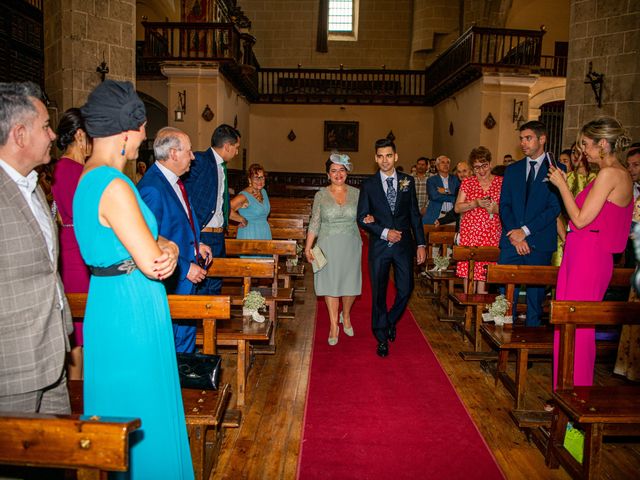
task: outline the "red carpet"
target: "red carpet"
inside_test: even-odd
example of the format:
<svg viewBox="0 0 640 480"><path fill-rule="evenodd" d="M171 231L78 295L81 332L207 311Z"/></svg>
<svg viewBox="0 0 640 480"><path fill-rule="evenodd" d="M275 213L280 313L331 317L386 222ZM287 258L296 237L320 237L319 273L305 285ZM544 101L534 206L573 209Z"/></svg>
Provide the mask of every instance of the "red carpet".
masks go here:
<svg viewBox="0 0 640 480"><path fill-rule="evenodd" d="M390 355L382 360L375 354L376 342L371 331L371 296L365 248L363 252L363 294L356 302L351 316L356 337L347 337L341 329L339 343L331 348L327 343L330 322L323 298L317 304L316 326L298 476L301 480L314 479L484 479L499 479L503 476L493 457L411 314L408 310L397 326L397 340L390 345Z"/></svg>

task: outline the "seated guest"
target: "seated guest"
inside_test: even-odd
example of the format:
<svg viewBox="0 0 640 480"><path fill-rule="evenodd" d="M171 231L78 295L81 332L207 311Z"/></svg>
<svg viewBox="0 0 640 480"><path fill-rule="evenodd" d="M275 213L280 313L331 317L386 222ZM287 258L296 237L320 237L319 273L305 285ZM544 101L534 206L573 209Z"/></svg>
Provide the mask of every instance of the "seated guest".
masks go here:
<svg viewBox="0 0 640 480"><path fill-rule="evenodd" d="M58 125L57 132L57 146L64 153L56 163L53 175L52 192L55 205L52 209L57 213L59 224L60 272L66 293L87 293L89 286L89 270L82 259L74 231L72 205L74 194L86 160L91 155L92 143L86 132L86 128L79 109L71 108L64 113ZM69 379L74 380L82 380L82 369L83 321L74 322L74 333L71 340L72 346L68 371Z"/></svg>
<svg viewBox="0 0 640 480"><path fill-rule="evenodd" d="M272 238L269 224L267 218L270 212L270 205L267 193L264 188L265 182L265 172L263 167L258 164L253 164L248 168L247 175L249 185L236 196L232 200L230 204L231 207L230 218L240 223L237 233L237 239L256 239L269 240Z"/></svg>
<svg viewBox="0 0 640 480"><path fill-rule="evenodd" d="M50 162L50 149L56 137L49 125L49 116L39 87L31 82L19 83L0 83L0 217L2 225L0 229L0 287L2 294L0 305L0 411L60 414L71 413L64 366L65 352L68 348L68 335L72 330L71 318L58 271L57 227L51 216L43 191L37 184L38 175L34 168Z"/></svg>
<svg viewBox="0 0 640 480"><path fill-rule="evenodd" d="M493 175L490 169L491 153L486 147L480 146L472 150L469 157L469 161L476 175L463 180L455 205L455 211L461 214L459 244L466 246L498 246L502 227L499 214L499 204L503 177ZM489 262L476 262L474 270L474 277L477 293L486 293L486 269ZM466 280L468 273L468 262L458 262L456 274Z"/></svg>
<svg viewBox="0 0 640 480"><path fill-rule="evenodd" d="M438 219L442 217L453 208L460 182L456 176L449 175L450 159L444 155L437 157L436 162L437 174L430 177L427 181L427 189L429 200L426 212L423 218L423 224L433 224Z"/></svg>
<svg viewBox="0 0 640 480"><path fill-rule="evenodd" d="M86 307L84 333L85 346L84 415L112 416L141 418L141 428L132 433L129 452L129 479L194 479L194 472L190 453L167 296L161 280L171 277L176 267L179 251L176 244L159 235L155 217L141 198L133 183L122 171L128 161L136 161L141 143L145 140L146 115L144 105L130 82L118 82L107 79L96 87L81 110L88 133L93 139L93 150L78 184L73 205L76 236L85 262L90 266L92 277Z"/></svg>
<svg viewBox="0 0 640 480"><path fill-rule="evenodd" d="M157 221L159 234L177 244L180 250L177 267L172 275L163 281L168 294L195 294L195 286L206 278L206 271L198 262L201 257L203 267L211 260L211 249L200 242L200 233L195 222L195 214L180 176L187 172L194 157L189 137L183 132L171 127L166 127L158 131L154 144L154 153L156 160L139 183L137 187L143 200L153 213ZM176 352L193 352L195 348L196 327L189 322L173 324Z"/></svg>

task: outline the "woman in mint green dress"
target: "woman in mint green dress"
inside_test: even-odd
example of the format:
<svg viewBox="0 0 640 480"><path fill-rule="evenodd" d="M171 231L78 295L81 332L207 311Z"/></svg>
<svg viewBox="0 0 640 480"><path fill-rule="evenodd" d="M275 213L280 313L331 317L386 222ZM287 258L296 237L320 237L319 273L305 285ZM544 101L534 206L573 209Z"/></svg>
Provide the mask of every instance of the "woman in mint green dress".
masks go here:
<svg viewBox="0 0 640 480"><path fill-rule="evenodd" d="M84 415L136 417L141 419L141 427L130 436L129 472L113 475L117 478L144 479L194 479L177 368L174 340L166 293L161 281L175 270L178 248L174 243L158 236L155 218L138 194L132 182L121 172L127 161L137 158L139 146L145 137L145 110L131 83L106 80L93 91L82 111L88 132L94 139L93 152L83 171L73 202L74 226L81 253L91 272L84 328L85 355L84 390Z"/></svg>

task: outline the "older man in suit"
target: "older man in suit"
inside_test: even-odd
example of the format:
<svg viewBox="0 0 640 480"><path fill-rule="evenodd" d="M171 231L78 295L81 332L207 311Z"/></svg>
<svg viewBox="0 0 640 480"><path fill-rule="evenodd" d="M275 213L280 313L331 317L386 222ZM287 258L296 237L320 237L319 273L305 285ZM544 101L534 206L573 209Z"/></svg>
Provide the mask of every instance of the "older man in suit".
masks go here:
<svg viewBox="0 0 640 480"><path fill-rule="evenodd" d="M206 279L206 268L211 260L211 248L200 242L200 232L196 225L196 217L186 190L180 176L187 172L194 157L189 137L179 129L166 127L158 131L153 145L156 162L150 167L137 186L142 198L154 214L157 221L159 234L177 244L180 249L177 266L172 276L163 281L168 294L195 294L196 285ZM196 327L190 322L180 322L173 325L176 352L193 352L195 348Z"/></svg>
<svg viewBox="0 0 640 480"><path fill-rule="evenodd" d="M360 226L369 233L369 249L368 258L372 295L372 324L373 332L378 342L377 354L385 358L389 353L388 342L396 339L396 325L406 307L413 289L413 259L416 252L418 264L424 263L426 256L424 233L419 213L413 177L397 171L395 167L398 157L395 144L390 139L381 139L375 142L375 159L379 167L379 172L362 182L357 211L357 220ZM391 309L387 308L386 296L390 270L393 264L396 296ZM369 214L373 217L374 222L368 222Z"/></svg>
<svg viewBox="0 0 640 480"><path fill-rule="evenodd" d="M37 183L38 175L34 167L50 162L50 148L56 137L49 125L49 115L42 101L40 89L34 83L0 83L0 217L2 224L0 231L0 411L65 414L70 412L64 365L65 352L69 350L68 334L72 331L71 317L57 268L58 253L56 225L53 221L44 195Z"/></svg>
<svg viewBox="0 0 640 480"><path fill-rule="evenodd" d="M435 221L445 216L453 207L460 184L460 180L454 175L449 175L450 163L450 159L443 155L436 158L436 162L437 174L430 177L427 181L427 190L429 201L426 212L423 218L423 224L434 224Z"/></svg>
<svg viewBox="0 0 640 480"><path fill-rule="evenodd" d="M538 121L524 123L520 128L520 146L526 157L506 167L500 199L500 215L502 223L499 264L522 265L550 265L552 253L557 249L557 234L556 219L560 213L560 199L557 189L547 180L550 158L544 149L547 139L546 125ZM545 292L544 287L528 287L527 292L527 326L539 326L541 322L542 308ZM519 298L517 290L515 298ZM515 316L515 304L513 310Z"/></svg>
<svg viewBox="0 0 640 480"><path fill-rule="evenodd" d="M187 191L191 199L198 220L197 227L201 229L201 241L210 247L214 258L225 257L224 230L228 223L229 213L229 196L227 180L227 162L231 161L238 153L240 146L240 133L235 128L225 124L221 124L214 130L211 140L211 148L203 152L195 152L195 157L190 170L183 178ZM196 293L203 295L215 295L220 293L222 285L222 279L206 277L198 286Z"/></svg>

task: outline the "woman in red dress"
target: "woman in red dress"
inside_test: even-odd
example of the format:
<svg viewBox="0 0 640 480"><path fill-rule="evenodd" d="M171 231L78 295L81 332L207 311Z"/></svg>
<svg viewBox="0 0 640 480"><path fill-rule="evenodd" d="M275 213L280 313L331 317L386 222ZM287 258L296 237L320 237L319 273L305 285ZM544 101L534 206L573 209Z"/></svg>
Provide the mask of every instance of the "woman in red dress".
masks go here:
<svg viewBox="0 0 640 480"><path fill-rule="evenodd" d="M466 246L498 246L502 227L499 215L499 206L502 183L502 177L491 174L491 153L486 147L480 146L470 151L469 162L475 175L464 179L459 190L454 209L457 213L461 214L459 244ZM486 293L486 267L491 262L476 262L474 270L474 277L477 293ZM458 262L455 274L465 279L465 290L468 271L468 262Z"/></svg>

